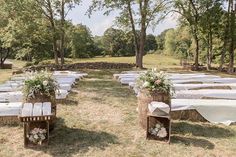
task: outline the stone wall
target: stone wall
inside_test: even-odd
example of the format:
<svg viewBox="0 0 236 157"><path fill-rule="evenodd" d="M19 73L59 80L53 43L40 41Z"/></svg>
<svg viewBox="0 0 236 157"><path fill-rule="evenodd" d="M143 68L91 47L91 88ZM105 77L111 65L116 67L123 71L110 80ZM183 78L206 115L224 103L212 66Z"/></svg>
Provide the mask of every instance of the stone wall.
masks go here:
<svg viewBox="0 0 236 157"><path fill-rule="evenodd" d="M66 64L62 66L60 65L51 64L36 66L32 66L26 67L25 66L24 71L31 71L31 70L35 71L47 69L48 70L65 70L82 69L126 69L135 67L135 64L123 63L117 63L99 62L85 62L87 63L82 63Z"/></svg>

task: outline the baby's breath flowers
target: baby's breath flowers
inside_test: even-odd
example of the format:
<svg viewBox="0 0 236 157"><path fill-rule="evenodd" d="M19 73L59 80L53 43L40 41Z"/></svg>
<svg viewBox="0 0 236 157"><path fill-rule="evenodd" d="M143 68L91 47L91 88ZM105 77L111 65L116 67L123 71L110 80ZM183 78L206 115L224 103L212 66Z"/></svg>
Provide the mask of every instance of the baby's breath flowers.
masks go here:
<svg viewBox="0 0 236 157"><path fill-rule="evenodd" d="M58 84L54 78L53 79L52 74L45 71L43 71L36 73L37 72L32 73L28 73L27 78L25 81L24 86L24 93L26 98L28 99L34 98L38 95L44 95L49 97L54 96L54 95L58 89Z"/></svg>
<svg viewBox="0 0 236 157"><path fill-rule="evenodd" d="M168 133L167 135L167 130L166 129L162 124L158 123L155 125L155 127L149 129L149 133L154 136L161 138L163 138L167 137Z"/></svg>
<svg viewBox="0 0 236 157"><path fill-rule="evenodd" d="M168 94L172 94L169 92L173 91L172 85L171 81L167 78L167 76L163 71L159 72L155 69L151 69L153 70L148 70L148 71L140 75L138 79L137 80L136 85L137 89L141 89L140 90L144 89L148 89L150 91L156 91Z"/></svg>
<svg viewBox="0 0 236 157"><path fill-rule="evenodd" d="M28 137L29 141L35 144L43 145L42 144L42 143L46 138L46 133L47 133L46 129L36 128L35 128L32 130L31 131L27 137Z"/></svg>

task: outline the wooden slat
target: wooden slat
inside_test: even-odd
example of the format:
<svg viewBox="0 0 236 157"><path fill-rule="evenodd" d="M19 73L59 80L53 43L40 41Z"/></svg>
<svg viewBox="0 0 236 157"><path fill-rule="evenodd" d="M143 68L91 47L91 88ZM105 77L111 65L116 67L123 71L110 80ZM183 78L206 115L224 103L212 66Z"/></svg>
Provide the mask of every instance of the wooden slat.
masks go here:
<svg viewBox="0 0 236 157"><path fill-rule="evenodd" d="M42 116L42 103L35 103L34 105L33 112L33 116Z"/></svg>
<svg viewBox="0 0 236 157"><path fill-rule="evenodd" d="M43 115L51 115L52 114L51 111L51 103L49 102L44 102L43 105Z"/></svg>
<svg viewBox="0 0 236 157"><path fill-rule="evenodd" d="M32 103L25 103L23 106L22 112L21 115L23 117L33 116L32 115L33 106Z"/></svg>

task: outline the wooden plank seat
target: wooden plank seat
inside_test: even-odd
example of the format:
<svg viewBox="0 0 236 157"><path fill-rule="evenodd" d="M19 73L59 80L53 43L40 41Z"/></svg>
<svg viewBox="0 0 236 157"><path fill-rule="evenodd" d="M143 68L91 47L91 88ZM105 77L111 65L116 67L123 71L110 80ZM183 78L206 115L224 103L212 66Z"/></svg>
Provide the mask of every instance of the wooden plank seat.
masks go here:
<svg viewBox="0 0 236 157"><path fill-rule="evenodd" d="M47 102L43 103L35 103L34 105L31 103L26 103L24 104L22 109L21 114L19 117L20 121L23 122L31 122L44 121L48 121L52 120L55 116L52 114L51 109L51 104L50 102Z"/></svg>

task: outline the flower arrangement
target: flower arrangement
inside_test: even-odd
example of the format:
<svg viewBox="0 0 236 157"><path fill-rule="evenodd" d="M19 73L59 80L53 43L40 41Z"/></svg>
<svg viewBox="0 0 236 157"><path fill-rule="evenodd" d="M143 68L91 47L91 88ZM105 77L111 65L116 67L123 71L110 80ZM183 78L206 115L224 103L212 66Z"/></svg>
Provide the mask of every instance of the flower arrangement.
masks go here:
<svg viewBox="0 0 236 157"><path fill-rule="evenodd" d="M172 85L171 81L167 78L167 76L163 71L159 72L155 69L151 69L153 70L148 70L148 71L140 75L138 79L137 80L136 84L137 88L141 90L142 89L146 89L150 91L156 91L168 94L170 94L170 91L173 91Z"/></svg>
<svg viewBox="0 0 236 157"><path fill-rule="evenodd" d="M160 123L156 123L155 127L149 129L149 132L150 134L159 138L163 138L167 137L168 133L167 135L167 131L165 127Z"/></svg>
<svg viewBox="0 0 236 157"><path fill-rule="evenodd" d="M31 143L42 145L42 143L46 138L47 133L46 129L36 128L34 128L34 129L30 131L29 135L27 136L30 142L33 142Z"/></svg>
<svg viewBox="0 0 236 157"><path fill-rule="evenodd" d="M42 72L37 72L29 73L27 76L27 78L24 83L24 94L26 98L26 99L30 99L35 98L35 97L40 95L43 96L51 97L55 97L56 90L57 92L58 90L58 83L54 79L51 74L45 71L40 71Z"/></svg>

